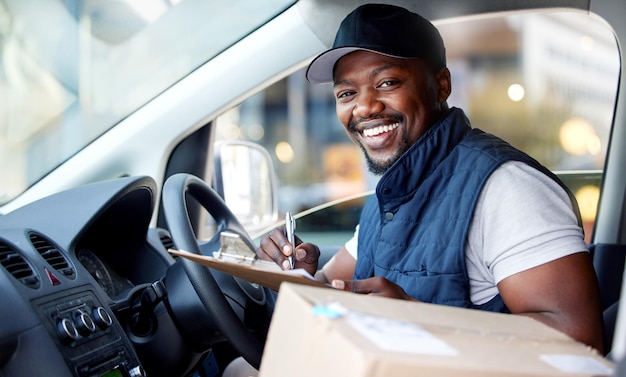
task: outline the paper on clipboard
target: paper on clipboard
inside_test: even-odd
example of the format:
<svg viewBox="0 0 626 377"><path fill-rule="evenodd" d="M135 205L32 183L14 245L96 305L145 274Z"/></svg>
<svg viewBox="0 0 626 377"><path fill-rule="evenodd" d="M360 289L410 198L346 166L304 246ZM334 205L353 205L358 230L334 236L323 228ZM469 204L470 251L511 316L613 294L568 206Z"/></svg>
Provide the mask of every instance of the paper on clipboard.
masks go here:
<svg viewBox="0 0 626 377"><path fill-rule="evenodd" d="M180 256L212 268L237 277L252 283L256 283L265 287L278 291L279 287L282 282L288 282L320 287L330 287L322 282L317 281L308 273L304 269L286 270L282 270L279 266L272 262L260 260L256 260L249 262L243 260L238 262L224 258L220 259L208 256L200 255L181 250L169 249L168 251L172 254Z"/></svg>

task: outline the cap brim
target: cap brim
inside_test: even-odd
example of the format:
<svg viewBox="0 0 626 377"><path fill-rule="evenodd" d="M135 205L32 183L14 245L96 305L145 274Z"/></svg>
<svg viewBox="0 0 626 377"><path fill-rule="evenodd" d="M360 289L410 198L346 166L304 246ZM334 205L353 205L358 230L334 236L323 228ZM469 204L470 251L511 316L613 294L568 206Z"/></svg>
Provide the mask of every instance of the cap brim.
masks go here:
<svg viewBox="0 0 626 377"><path fill-rule="evenodd" d="M404 57L388 54L372 49L360 47L337 47L339 48L332 49L322 53L313 60L308 67L306 73L306 77L308 81L314 84L329 83L334 81L333 72L334 74L334 67L338 60L350 53L356 51L367 51L386 56L403 59Z"/></svg>
<svg viewBox="0 0 626 377"><path fill-rule="evenodd" d="M352 52L359 50L363 50L363 48L355 47L341 47L329 50L317 56L310 64L306 72L306 77L308 81L314 84L326 83L333 82L333 70L337 61L344 56Z"/></svg>

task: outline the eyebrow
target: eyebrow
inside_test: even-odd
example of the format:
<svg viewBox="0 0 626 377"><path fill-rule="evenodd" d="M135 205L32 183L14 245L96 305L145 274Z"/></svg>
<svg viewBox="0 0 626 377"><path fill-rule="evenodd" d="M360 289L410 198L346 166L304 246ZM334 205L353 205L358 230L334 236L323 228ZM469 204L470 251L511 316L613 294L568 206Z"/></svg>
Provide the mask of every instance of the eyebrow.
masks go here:
<svg viewBox="0 0 626 377"><path fill-rule="evenodd" d="M386 64L372 70L370 74L370 78L371 78L377 75L386 70L394 68L403 67L399 64ZM343 84L348 84L351 82L348 80L341 80L334 83L333 87L336 87Z"/></svg>

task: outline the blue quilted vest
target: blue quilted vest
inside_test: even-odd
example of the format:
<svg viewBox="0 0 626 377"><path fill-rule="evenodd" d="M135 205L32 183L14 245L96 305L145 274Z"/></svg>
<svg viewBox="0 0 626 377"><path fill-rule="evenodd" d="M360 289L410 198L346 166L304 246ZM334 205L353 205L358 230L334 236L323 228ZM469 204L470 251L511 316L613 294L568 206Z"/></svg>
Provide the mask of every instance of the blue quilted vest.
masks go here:
<svg viewBox="0 0 626 377"><path fill-rule="evenodd" d="M376 195L369 199L361 214L358 241L358 256L354 278L363 279L375 276L382 276L402 287L409 295L424 302L502 312L509 312L499 295L483 305L475 305L470 301L468 273L465 264L465 246L472 215L481 190L491 173L504 162L514 160L523 162L538 169L559 182L569 194L576 211L577 206L573 196L554 175L529 156L517 150L499 138L476 129L472 129L462 110L453 107L448 114L424 134L381 178L376 189Z"/></svg>

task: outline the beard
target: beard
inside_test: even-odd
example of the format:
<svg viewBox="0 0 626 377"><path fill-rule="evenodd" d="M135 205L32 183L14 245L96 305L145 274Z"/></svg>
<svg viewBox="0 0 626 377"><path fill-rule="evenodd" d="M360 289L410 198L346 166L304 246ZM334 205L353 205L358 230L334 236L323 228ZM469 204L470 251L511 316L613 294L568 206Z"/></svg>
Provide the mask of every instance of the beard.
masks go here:
<svg viewBox="0 0 626 377"><path fill-rule="evenodd" d="M406 136L407 135L403 135L400 143L395 153L387 158L375 160L368 154L366 149L361 143L357 143L361 149L363 153L367 163L368 169L372 174L380 176L384 174L411 146Z"/></svg>

